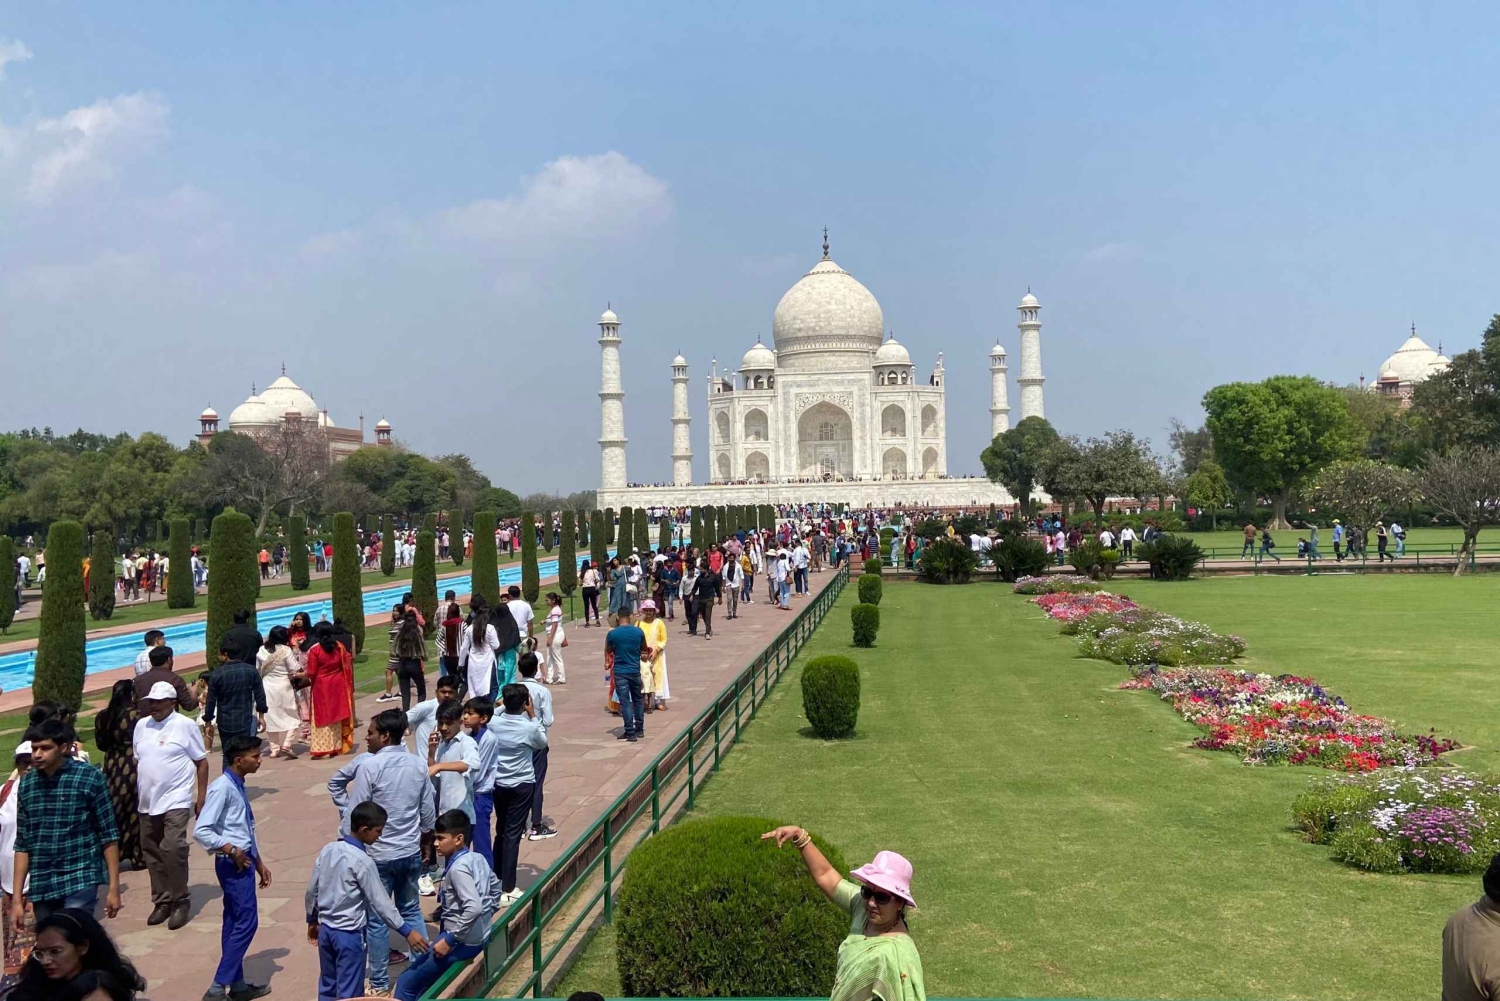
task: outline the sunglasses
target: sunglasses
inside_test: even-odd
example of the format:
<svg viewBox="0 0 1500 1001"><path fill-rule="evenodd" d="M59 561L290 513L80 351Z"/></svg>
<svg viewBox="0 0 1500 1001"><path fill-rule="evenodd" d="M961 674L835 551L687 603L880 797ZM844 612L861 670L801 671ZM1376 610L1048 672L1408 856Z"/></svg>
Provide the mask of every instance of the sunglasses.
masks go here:
<svg viewBox="0 0 1500 1001"><path fill-rule="evenodd" d="M892 894L882 891L875 890L868 886L864 886L861 890L861 895L864 900L873 900L878 906L883 906L889 903L892 899Z"/></svg>

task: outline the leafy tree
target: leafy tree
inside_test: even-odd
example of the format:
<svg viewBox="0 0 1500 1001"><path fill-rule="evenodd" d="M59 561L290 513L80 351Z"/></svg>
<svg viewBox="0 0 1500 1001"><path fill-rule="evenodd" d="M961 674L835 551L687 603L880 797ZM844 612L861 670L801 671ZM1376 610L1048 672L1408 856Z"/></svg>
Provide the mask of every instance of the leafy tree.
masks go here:
<svg viewBox="0 0 1500 1001"><path fill-rule="evenodd" d="M1231 383L1212 388L1203 399L1215 455L1231 483L1272 499L1274 528L1289 528L1285 515L1293 493L1311 480L1321 469L1335 461L1356 456L1365 443L1342 392L1311 377L1276 376L1259 383Z"/></svg>
<svg viewBox="0 0 1500 1001"><path fill-rule="evenodd" d="M1364 458L1337 461L1323 469L1312 483L1311 496L1319 506L1342 515L1349 525L1368 530L1379 519L1384 511L1412 503L1419 493L1418 478L1409 471L1397 466Z"/></svg>
<svg viewBox="0 0 1500 1001"><path fill-rule="evenodd" d="M1432 453L1421 472L1421 493L1426 502L1455 520L1463 530L1464 535L1455 570L1455 576L1465 571L1465 558L1472 556L1478 535L1484 526L1500 523L1500 452L1493 448L1461 445L1453 447L1446 455Z"/></svg>
<svg viewBox="0 0 1500 1001"><path fill-rule="evenodd" d="M436 568L436 537L431 523L424 525L416 537L412 581L413 600L425 621L425 633L429 638L435 635L437 627L438 591Z"/></svg>
<svg viewBox="0 0 1500 1001"><path fill-rule="evenodd" d="M1041 466L1045 487L1055 496L1073 497L1087 501L1093 509L1096 521L1102 521L1105 502L1110 496L1141 497L1151 494L1160 478L1160 473L1149 450L1149 443L1138 439L1129 430L1110 431L1102 438L1090 438L1085 441L1072 437L1056 442L1043 456Z"/></svg>
<svg viewBox="0 0 1500 1001"><path fill-rule="evenodd" d="M86 628L84 619L85 599L82 565L84 553L84 531L82 525L70 518L52 523L47 536L47 569L32 690L33 702L52 699L74 708L81 707L83 682L86 671Z"/></svg>
<svg viewBox="0 0 1500 1001"><path fill-rule="evenodd" d="M591 513L590 518L591 524L590 533L591 557L594 567L600 570L601 574L608 563L608 552L606 540L607 534L605 527L605 512L596 508Z"/></svg>
<svg viewBox="0 0 1500 1001"><path fill-rule="evenodd" d="M191 562L190 522L185 518L173 518L169 524L168 608L187 608L194 607L196 599ZM304 558L303 563L303 579L306 580L306 562ZM296 576L294 560L293 571L294 588Z"/></svg>
<svg viewBox="0 0 1500 1001"><path fill-rule="evenodd" d="M615 510L611 507L606 507L604 513L605 541L607 545L614 545L616 541Z"/></svg>
<svg viewBox="0 0 1500 1001"><path fill-rule="evenodd" d="M571 595L578 585L578 561L576 553L575 511L566 507L561 513L560 544L558 562L558 592L564 596Z"/></svg>
<svg viewBox="0 0 1500 1001"><path fill-rule="evenodd" d="M230 507L214 519L211 535L207 604L205 620L205 651L213 651L211 662L217 662L217 652L223 635L233 626L235 613L248 612L251 626L256 623L256 598L259 587L259 574L254 525L249 516Z"/></svg>
<svg viewBox="0 0 1500 1001"><path fill-rule="evenodd" d="M1213 529L1217 531L1217 512L1233 502L1233 495L1223 471L1217 462L1210 458L1202 461L1187 479L1184 488L1187 501L1196 507L1210 512Z"/></svg>
<svg viewBox="0 0 1500 1001"><path fill-rule="evenodd" d="M649 532L649 516L645 508L638 507L635 511L634 540L635 548L643 553L649 552L651 548Z"/></svg>
<svg viewBox="0 0 1500 1001"><path fill-rule="evenodd" d="M361 578L360 555L354 515L350 512L339 512L333 518L333 560L331 570L332 603L334 619L341 622L356 639L356 652L362 651L365 637L365 622Z"/></svg>
<svg viewBox="0 0 1500 1001"><path fill-rule="evenodd" d="M254 438L231 431L220 432L209 441L207 460L198 470L194 492L202 503L233 503L242 505L255 516L255 536L264 536L272 513L284 508L291 511L319 496L322 491L329 467L327 448L313 427L304 422L280 425L272 435Z"/></svg>
<svg viewBox="0 0 1500 1001"><path fill-rule="evenodd" d="M16 593L19 575L14 541L7 535L0 533L0 636L5 633L13 621L17 610Z"/></svg>
<svg viewBox="0 0 1500 1001"><path fill-rule="evenodd" d="M529 604L534 604L539 596L539 571L537 557L537 542L535 526L535 517L531 511L523 511L521 518L521 543L522 565L521 587L523 599Z"/></svg>
<svg viewBox="0 0 1500 1001"><path fill-rule="evenodd" d="M115 607L115 547L111 532L106 529L93 532L88 587L88 605L90 617L97 621L110 619Z"/></svg>
<svg viewBox="0 0 1500 1001"><path fill-rule="evenodd" d="M657 547L659 552L666 552L673 544L673 527L669 517L664 512L658 523L658 540Z"/></svg>
<svg viewBox="0 0 1500 1001"><path fill-rule="evenodd" d="M1456 355L1446 371L1433 375L1416 386L1412 398L1411 419L1433 450L1443 453L1460 446L1500 446L1500 313L1491 318L1482 336L1481 348Z"/></svg>
<svg viewBox="0 0 1500 1001"><path fill-rule="evenodd" d="M995 437L991 443L980 455L987 476L991 481L1001 484L1019 502L1023 515L1030 517L1034 510L1032 494L1041 480L1044 459L1060 440L1058 433L1043 417L1030 417L1021 421L1014 427Z"/></svg>
<svg viewBox="0 0 1500 1001"><path fill-rule="evenodd" d="M471 572L471 595L484 597L492 609L498 602L498 559L495 540L496 516L494 511L482 510L475 513L473 526Z"/></svg>
<svg viewBox="0 0 1500 1001"><path fill-rule="evenodd" d="M1168 441L1173 452L1177 457L1177 466L1183 478L1191 477L1205 462L1213 461L1212 437L1206 426L1201 426L1195 430L1190 428L1180 420L1173 418L1170 422Z"/></svg>
<svg viewBox="0 0 1500 1001"><path fill-rule="evenodd" d="M462 511L449 509L447 526L450 540L449 553L455 567L462 567L465 558L464 551L464 523Z"/></svg>
<svg viewBox="0 0 1500 1001"><path fill-rule="evenodd" d="M395 561L397 544L394 519L391 514L387 513L382 516L380 547L380 568L383 575L389 577L395 574Z"/></svg>

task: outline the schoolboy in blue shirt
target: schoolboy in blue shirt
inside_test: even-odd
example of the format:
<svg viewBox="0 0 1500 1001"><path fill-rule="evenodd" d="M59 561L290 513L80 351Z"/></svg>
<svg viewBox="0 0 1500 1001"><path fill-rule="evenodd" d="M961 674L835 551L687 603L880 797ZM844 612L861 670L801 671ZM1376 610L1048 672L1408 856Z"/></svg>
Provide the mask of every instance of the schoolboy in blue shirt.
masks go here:
<svg viewBox="0 0 1500 1001"><path fill-rule="evenodd" d="M468 700L464 706L463 725L478 746L479 766L474 782L474 813L473 830L467 842L493 868L493 846L491 830L491 818L493 814L493 794L499 749L499 737L488 728L494 712L494 700L486 696L477 696Z"/></svg>
<svg viewBox="0 0 1500 1001"><path fill-rule="evenodd" d="M468 845L473 826L462 810L450 810L439 817L435 828L437 853L446 860L443 886L440 892L438 918L442 932L433 940L431 951L399 977L394 994L401 1001L416 1001L454 964L467 961L481 952L499 905L499 884L489 864Z"/></svg>

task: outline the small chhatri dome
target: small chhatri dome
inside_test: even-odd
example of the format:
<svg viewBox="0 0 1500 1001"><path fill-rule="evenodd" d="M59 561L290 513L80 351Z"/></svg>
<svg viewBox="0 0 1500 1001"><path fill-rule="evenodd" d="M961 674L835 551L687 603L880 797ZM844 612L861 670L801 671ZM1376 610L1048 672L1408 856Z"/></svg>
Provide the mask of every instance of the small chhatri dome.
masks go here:
<svg viewBox="0 0 1500 1001"><path fill-rule="evenodd" d="M672 367L684 367L688 365L688 362L686 358L679 353L671 362Z"/></svg>
<svg viewBox="0 0 1500 1001"><path fill-rule="evenodd" d="M1039 302L1028 287L1028 291L1023 297L1019 305L1021 308L1034 307L1039 307Z"/></svg>
<svg viewBox="0 0 1500 1001"><path fill-rule="evenodd" d="M213 407L206 407L200 415L200 420L217 420L219 416L216 411L211 408Z"/></svg>
<svg viewBox="0 0 1500 1001"><path fill-rule="evenodd" d="M989 351L989 357L994 358L1006 358L1007 354L1003 346L997 341L996 345Z"/></svg>
<svg viewBox="0 0 1500 1001"><path fill-rule="evenodd" d="M375 426L375 430L379 431L383 430L387 431L391 430L391 425L386 419L382 418Z"/></svg>
<svg viewBox="0 0 1500 1001"><path fill-rule="evenodd" d="M758 336L757 342L743 357L740 367L741 371L752 370L775 369L777 360L776 353L764 346Z"/></svg>
<svg viewBox="0 0 1500 1001"><path fill-rule="evenodd" d="M602 324L608 323L613 324L619 322L619 318L611 308L607 308L601 315L598 322Z"/></svg>
<svg viewBox="0 0 1500 1001"><path fill-rule="evenodd" d="M241 426L268 425L277 423L283 417L258 394L253 394L229 414L229 424L231 428Z"/></svg>
<svg viewBox="0 0 1500 1001"><path fill-rule="evenodd" d="M1411 336L1390 356L1381 365L1379 379L1383 382L1392 380L1406 384L1417 383L1449 367L1451 361L1431 347L1417 335L1413 324Z"/></svg>
<svg viewBox="0 0 1500 1001"><path fill-rule="evenodd" d="M874 365L911 365L912 363L909 353L905 347L895 340L893 332L891 332L888 339L876 350L874 357Z"/></svg>

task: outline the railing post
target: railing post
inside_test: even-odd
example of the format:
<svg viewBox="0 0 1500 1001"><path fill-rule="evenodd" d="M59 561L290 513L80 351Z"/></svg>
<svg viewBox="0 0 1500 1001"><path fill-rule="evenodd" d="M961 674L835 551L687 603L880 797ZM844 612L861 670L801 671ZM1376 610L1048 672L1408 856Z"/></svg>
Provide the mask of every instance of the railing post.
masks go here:
<svg viewBox="0 0 1500 1001"><path fill-rule="evenodd" d="M652 789L652 833L659 833L659 824L661 815L659 793L660 788L659 781L659 770L657 764L653 763L651 771Z"/></svg>
<svg viewBox="0 0 1500 1001"><path fill-rule="evenodd" d="M612 923L613 907L612 881L613 877L612 852L612 815L607 813L604 818L603 835L603 849L604 853L603 868L604 879L603 894L603 907L604 919L606 923Z"/></svg>
<svg viewBox="0 0 1500 1001"><path fill-rule="evenodd" d="M687 799L687 811L691 812L694 808L696 767L695 762L695 742L696 722L690 724L688 736Z"/></svg>
<svg viewBox="0 0 1500 1001"><path fill-rule="evenodd" d="M532 946L533 978L533 997L539 998L543 996L542 984L543 976L543 951L542 932L543 920L542 899L540 891L532 899L531 903L533 938Z"/></svg>
<svg viewBox="0 0 1500 1001"><path fill-rule="evenodd" d="M734 702L734 733L732 743L738 743L740 738L740 684L738 676L735 681Z"/></svg>
<svg viewBox="0 0 1500 1001"><path fill-rule="evenodd" d="M721 752L721 738L720 725L722 714L722 703L721 698L715 698L714 727L714 757L712 771L719 771Z"/></svg>

